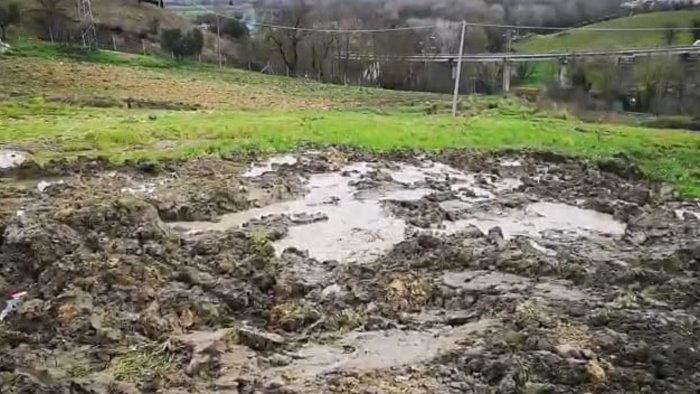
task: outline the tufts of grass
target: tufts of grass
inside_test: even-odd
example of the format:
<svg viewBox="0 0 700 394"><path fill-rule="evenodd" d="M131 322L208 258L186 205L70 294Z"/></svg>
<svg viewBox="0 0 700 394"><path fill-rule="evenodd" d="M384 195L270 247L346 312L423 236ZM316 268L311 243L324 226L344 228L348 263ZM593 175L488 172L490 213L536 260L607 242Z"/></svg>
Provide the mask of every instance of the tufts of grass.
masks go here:
<svg viewBox="0 0 700 394"><path fill-rule="evenodd" d="M267 237L263 232L253 232L250 236L251 243L256 255L265 259L273 257L275 252L274 248L272 244Z"/></svg>
<svg viewBox="0 0 700 394"><path fill-rule="evenodd" d="M107 370L117 380L135 383L140 383L163 377L167 373L171 366L170 361L163 355L150 352L133 352L118 356L112 359Z"/></svg>

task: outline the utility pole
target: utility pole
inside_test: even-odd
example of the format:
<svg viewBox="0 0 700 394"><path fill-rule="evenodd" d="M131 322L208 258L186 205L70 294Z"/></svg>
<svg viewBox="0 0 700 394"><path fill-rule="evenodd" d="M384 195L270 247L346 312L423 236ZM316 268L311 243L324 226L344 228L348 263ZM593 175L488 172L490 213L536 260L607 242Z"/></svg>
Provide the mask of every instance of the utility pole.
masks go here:
<svg viewBox="0 0 700 394"><path fill-rule="evenodd" d="M222 68L222 63L221 46L221 42L220 21L220 17L218 13L217 13L216 17L217 25L217 44L218 64L219 68Z"/></svg>
<svg viewBox="0 0 700 394"><path fill-rule="evenodd" d="M452 116L455 117L457 116L457 104L459 93L459 87L460 83L462 66L462 62L464 47L465 36L466 26L466 21L462 21L462 27L458 59L457 64L457 69L455 75L455 81L453 97L452 108Z"/></svg>
<svg viewBox="0 0 700 394"><path fill-rule="evenodd" d="M77 0L77 10L80 23L82 45L87 48L97 48L97 37L95 24L91 4L91 0Z"/></svg>
<svg viewBox="0 0 700 394"><path fill-rule="evenodd" d="M512 65L508 59L509 58L504 58L503 60L502 75L502 90L504 95L508 94L510 90L511 74L511 67ZM512 31L509 27L506 32L506 41L505 52L510 54L512 43Z"/></svg>

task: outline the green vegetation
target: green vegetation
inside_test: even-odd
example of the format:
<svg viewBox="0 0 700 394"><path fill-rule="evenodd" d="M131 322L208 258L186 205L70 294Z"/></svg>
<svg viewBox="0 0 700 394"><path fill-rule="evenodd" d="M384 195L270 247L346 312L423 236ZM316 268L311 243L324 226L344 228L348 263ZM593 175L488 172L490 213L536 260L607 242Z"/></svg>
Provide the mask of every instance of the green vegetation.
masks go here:
<svg viewBox="0 0 700 394"><path fill-rule="evenodd" d="M458 148L495 150L511 148L552 151L586 158L599 159L621 155L638 164L652 177L675 183L686 194L700 197L700 134L629 126L584 123L565 114L540 111L518 100L488 97L464 97L459 118L449 116L449 98L444 96L352 87L325 85L306 81L184 63L173 68L155 58L99 51L82 55L80 63L73 60L72 52L60 47L22 43L17 48L18 55L1 59L0 90L7 92L22 86L21 94L7 96L0 108L0 142L31 150L38 161L83 156L104 156L116 162L145 158L152 160L209 155L225 155L253 150L272 153L293 150L304 141L323 145L340 144L378 151L407 148L431 150ZM114 108L97 108L87 100L99 93L102 97L150 100L159 103L198 103L203 111L180 111L160 109L128 109L117 100ZM69 93L85 100L63 101L52 100L52 95Z"/></svg>
<svg viewBox="0 0 700 394"><path fill-rule="evenodd" d="M622 154L636 162L653 177L677 183L683 192L700 196L700 135L684 132L662 131L630 126L589 124L533 111L513 100L495 101L484 107L479 99L465 103L465 108L482 107L473 116L453 118L445 114L433 115L399 110L381 114L369 111L347 110L320 113L313 111L246 111L180 112L78 108L62 105L41 103L5 105L0 111L0 141L36 151L39 159L104 155L115 161L143 158L159 159L208 155L222 155L249 150L269 152L288 151L307 141L322 144L341 144L379 151L406 148L433 149L456 148L475 148L492 150L518 148L553 151L586 158L604 158Z"/></svg>
<svg viewBox="0 0 700 394"><path fill-rule="evenodd" d="M137 383L141 383L162 377L166 374L171 365L165 356L151 352L133 352L115 357L111 360L107 370L117 380Z"/></svg>
<svg viewBox="0 0 700 394"><path fill-rule="evenodd" d="M521 52L548 52L594 49L643 48L666 46L670 36L661 31L602 32L579 29L573 29L553 34L533 37L514 44L515 49ZM700 10L683 10L678 11L647 13L626 17L589 25L585 28L664 28L669 26L684 27L692 27L695 20L700 19ZM674 45L691 45L694 41L692 31L677 31L673 38Z"/></svg>
<svg viewBox="0 0 700 394"><path fill-rule="evenodd" d="M79 47L75 47L53 44L37 40L23 40L21 41L12 41L12 47L11 56L21 58L30 58L51 59L64 58L70 60L100 64L119 65L150 68L172 68L186 65L167 58L153 56L147 56L104 50L89 50Z"/></svg>

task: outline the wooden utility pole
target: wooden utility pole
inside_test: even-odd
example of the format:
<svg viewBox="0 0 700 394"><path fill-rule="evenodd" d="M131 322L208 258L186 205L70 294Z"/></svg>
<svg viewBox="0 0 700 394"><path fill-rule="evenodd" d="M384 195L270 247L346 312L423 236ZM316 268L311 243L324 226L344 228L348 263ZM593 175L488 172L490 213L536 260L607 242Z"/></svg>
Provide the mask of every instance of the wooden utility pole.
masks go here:
<svg viewBox="0 0 700 394"><path fill-rule="evenodd" d="M218 64L219 68L222 68L222 62L221 47L221 43L220 22L220 17L217 12L216 18L217 28L217 46Z"/></svg>
<svg viewBox="0 0 700 394"><path fill-rule="evenodd" d="M460 80L461 78L462 62L464 47L465 36L466 26L466 21L462 21L462 27L458 59L457 64L457 69L455 75L455 81L453 97L452 108L452 116L455 117L457 116L457 105L459 93Z"/></svg>
<svg viewBox="0 0 700 394"><path fill-rule="evenodd" d="M512 65L510 61L505 57L503 60L502 75L502 90L504 95L508 94L510 90L511 74L511 69ZM507 53L511 52L512 40L512 31L509 27L506 32L506 41L505 52Z"/></svg>

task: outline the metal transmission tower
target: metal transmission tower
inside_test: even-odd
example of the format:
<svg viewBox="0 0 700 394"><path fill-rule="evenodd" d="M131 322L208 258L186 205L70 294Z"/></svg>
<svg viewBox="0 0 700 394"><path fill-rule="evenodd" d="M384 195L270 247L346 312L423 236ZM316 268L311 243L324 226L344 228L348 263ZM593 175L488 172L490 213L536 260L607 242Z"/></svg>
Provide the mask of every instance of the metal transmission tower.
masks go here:
<svg viewBox="0 0 700 394"><path fill-rule="evenodd" d="M97 37L95 24L91 4L91 0L77 0L77 9L80 22L81 36L83 46L89 48L97 48Z"/></svg>

